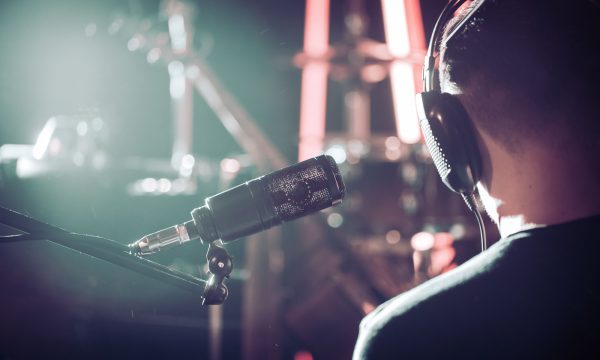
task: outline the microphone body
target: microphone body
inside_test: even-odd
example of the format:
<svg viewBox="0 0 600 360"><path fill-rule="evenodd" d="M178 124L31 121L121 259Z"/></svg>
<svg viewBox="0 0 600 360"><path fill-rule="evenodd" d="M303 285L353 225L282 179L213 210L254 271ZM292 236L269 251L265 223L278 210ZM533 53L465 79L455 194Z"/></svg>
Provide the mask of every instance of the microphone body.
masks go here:
<svg viewBox="0 0 600 360"><path fill-rule="evenodd" d="M252 180L205 199L205 205L191 211L192 220L159 231L145 236L131 245L132 251L140 256L156 252L167 247L198 239L204 243L210 243L216 240L227 242L259 232L280 224L332 206L340 203L345 195L345 186L336 163L331 156L321 155Z"/></svg>

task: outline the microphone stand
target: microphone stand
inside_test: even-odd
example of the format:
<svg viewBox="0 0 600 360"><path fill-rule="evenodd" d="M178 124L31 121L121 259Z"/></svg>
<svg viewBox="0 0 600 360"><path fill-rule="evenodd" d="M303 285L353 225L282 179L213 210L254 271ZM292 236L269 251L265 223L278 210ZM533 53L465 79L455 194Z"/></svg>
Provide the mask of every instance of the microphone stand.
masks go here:
<svg viewBox="0 0 600 360"><path fill-rule="evenodd" d="M231 274L233 267L232 258L225 248L221 247L214 242L209 245L206 256L210 274L209 279L205 280L167 267L142 257L133 254L130 247L109 239L95 236L72 233L66 230L40 221L15 211L0 206L0 223L28 234L0 237L0 243L34 240L46 240L65 247L108 262L192 292L198 293L202 288L202 305L209 305L223 304L228 295L228 289L224 282Z"/></svg>
<svg viewBox="0 0 600 360"><path fill-rule="evenodd" d="M222 304L226 299L228 295L228 289L224 282L225 279L229 277L233 268L232 258L225 248L218 245L213 242L209 246L206 257L209 269L211 274L205 286L202 304L205 305L215 305Z"/></svg>
<svg viewBox="0 0 600 360"><path fill-rule="evenodd" d="M223 303L228 295L228 289L223 282L230 275L233 266L231 257L227 251L222 247L212 242L209 246L206 256L209 269L211 275L205 287L202 305L219 305ZM223 319L221 306L211 306L209 309L209 338L210 360L219 360L223 357L221 351L222 335L223 331L222 327Z"/></svg>
<svg viewBox="0 0 600 360"><path fill-rule="evenodd" d="M112 240L94 236L72 233L61 228L50 225L20 213L0 206L0 223L28 234L20 235L2 237L0 243L31 240L47 240L71 249L125 268L152 278L195 293L204 292L207 282L204 280L188 274L174 270L160 264L132 254L129 247Z"/></svg>

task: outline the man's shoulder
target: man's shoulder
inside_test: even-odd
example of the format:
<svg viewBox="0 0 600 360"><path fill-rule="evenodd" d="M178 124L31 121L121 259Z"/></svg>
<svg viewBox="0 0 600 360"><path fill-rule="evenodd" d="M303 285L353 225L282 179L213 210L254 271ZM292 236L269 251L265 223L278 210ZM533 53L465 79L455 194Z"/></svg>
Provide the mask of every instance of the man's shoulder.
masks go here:
<svg viewBox="0 0 600 360"><path fill-rule="evenodd" d="M360 334L356 348L363 348L379 354L368 358L376 358L388 352L398 354L418 352L420 348L425 348L429 354L432 350L428 344L454 341L463 335L460 329L469 328L468 322L477 321L485 321L486 317L480 314L490 309L487 297L493 296L488 290L489 279L497 270L497 263L506 245L498 244L492 251L477 256L455 269L433 279L387 301L363 319L360 326Z"/></svg>
<svg viewBox="0 0 600 360"><path fill-rule="evenodd" d="M465 358L475 358L489 350L482 349L478 344L494 345L495 353L506 355L513 351L541 351L549 348L549 344L571 349L576 340L565 338L573 334L589 334L600 322L596 305L599 299L597 280L598 270L595 261L588 260L596 257L598 248L597 233L599 216L563 225L547 227L516 234L497 243L485 252L473 258L452 271L439 276L382 304L362 321L355 353L355 359L383 359L426 354L430 357L455 354ZM475 352L469 357L469 351Z"/></svg>

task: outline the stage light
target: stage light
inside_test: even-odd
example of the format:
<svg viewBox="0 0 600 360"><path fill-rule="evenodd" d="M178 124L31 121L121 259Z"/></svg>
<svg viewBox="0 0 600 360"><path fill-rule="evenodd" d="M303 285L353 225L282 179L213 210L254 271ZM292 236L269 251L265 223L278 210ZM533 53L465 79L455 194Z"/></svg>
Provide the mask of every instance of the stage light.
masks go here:
<svg viewBox="0 0 600 360"><path fill-rule="evenodd" d="M45 125L42 130L38 136L32 152L33 158L37 160L41 160L47 152L50 145L51 140L57 126L56 118L52 117L53 118L48 119Z"/></svg>
<svg viewBox="0 0 600 360"><path fill-rule="evenodd" d="M428 232L420 232L413 235L411 239L411 245L415 251L427 251L433 248L435 243L435 239L434 235Z"/></svg>
<svg viewBox="0 0 600 360"><path fill-rule="evenodd" d="M169 17L168 22L169 32L171 37L171 41L172 47L175 52L182 52L186 50L187 46L187 36L184 24L184 17L179 14L174 14Z"/></svg>
<svg viewBox="0 0 600 360"><path fill-rule="evenodd" d="M400 243L400 242L402 238L401 233L397 230L393 229L395 230L389 230L385 235L385 239L388 244L393 245Z"/></svg>
<svg viewBox="0 0 600 360"><path fill-rule="evenodd" d="M341 145L334 145L330 147L329 147L325 153L326 154L332 156L336 163L340 164L344 163L347 159L347 155L345 150L343 146Z"/></svg>
<svg viewBox="0 0 600 360"><path fill-rule="evenodd" d="M329 46L329 11L330 7L329 0L307 0L306 5L304 44L304 53L312 60L304 66L302 73L299 140L299 160L301 161L317 155L323 151L323 145L325 134L328 64L324 61L315 60L325 56Z"/></svg>
<svg viewBox="0 0 600 360"><path fill-rule="evenodd" d="M421 138L414 99L417 92L417 87L420 82L420 63L413 61L415 53L425 53L425 44L420 6L418 0L382 0L382 5L385 33L389 51L397 60L390 65L390 77L398 137L405 143L412 144L419 142Z"/></svg>
<svg viewBox="0 0 600 360"><path fill-rule="evenodd" d="M185 93L186 87L186 81L183 62L178 61L171 61L168 66L168 70L171 77L170 86L170 93L171 97L175 99L179 99L183 97Z"/></svg>
<svg viewBox="0 0 600 360"><path fill-rule="evenodd" d="M342 226L344 221L344 219L342 215L338 213L335 212L330 214L327 217L327 222L330 227L334 228L338 228Z"/></svg>

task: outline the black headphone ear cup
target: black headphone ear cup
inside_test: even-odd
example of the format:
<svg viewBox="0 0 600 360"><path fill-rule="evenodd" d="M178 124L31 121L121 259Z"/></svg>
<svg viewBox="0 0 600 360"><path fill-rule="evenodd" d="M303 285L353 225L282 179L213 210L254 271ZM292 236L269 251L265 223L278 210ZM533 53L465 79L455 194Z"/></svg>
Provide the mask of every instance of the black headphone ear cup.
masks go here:
<svg viewBox="0 0 600 360"><path fill-rule="evenodd" d="M417 107L421 128L424 135L426 144L430 152L436 167L442 180L452 191L463 194L472 194L481 174L481 160L476 140L469 117L464 108L455 96L435 91L428 91L417 95Z"/></svg>

